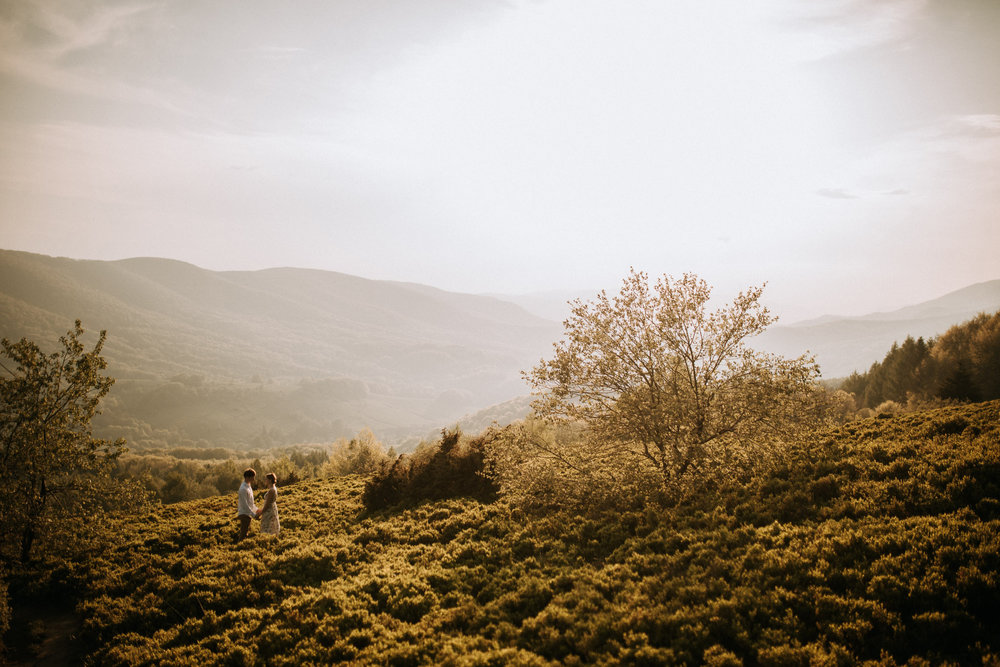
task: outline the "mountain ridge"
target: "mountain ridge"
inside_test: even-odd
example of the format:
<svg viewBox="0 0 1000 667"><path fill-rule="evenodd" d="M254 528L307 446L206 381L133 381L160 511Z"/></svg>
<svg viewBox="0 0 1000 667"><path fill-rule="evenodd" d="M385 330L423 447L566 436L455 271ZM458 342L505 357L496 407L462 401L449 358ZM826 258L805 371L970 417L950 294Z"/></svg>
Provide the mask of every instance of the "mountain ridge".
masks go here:
<svg viewBox="0 0 1000 667"><path fill-rule="evenodd" d="M970 313L977 314L984 302L993 302L1000 303L1000 279L973 284L947 293L939 297L915 304L908 305L891 311L878 311L855 316L827 314L819 317L793 322L786 327L800 327L821 325L834 321L854 320L859 321L885 321L908 320L924 317L933 317L952 316L967 317Z"/></svg>
<svg viewBox="0 0 1000 667"><path fill-rule="evenodd" d="M994 312L1000 309L1000 279L973 284L924 302L910 305L891 311L871 313L858 316L826 316L782 326L773 326L756 339L756 344L763 350L784 356L797 356L806 350L815 355L825 378L835 378L866 370L874 363L883 359L894 342L902 342L908 336L927 339L941 335L952 326L965 322L982 312Z"/></svg>

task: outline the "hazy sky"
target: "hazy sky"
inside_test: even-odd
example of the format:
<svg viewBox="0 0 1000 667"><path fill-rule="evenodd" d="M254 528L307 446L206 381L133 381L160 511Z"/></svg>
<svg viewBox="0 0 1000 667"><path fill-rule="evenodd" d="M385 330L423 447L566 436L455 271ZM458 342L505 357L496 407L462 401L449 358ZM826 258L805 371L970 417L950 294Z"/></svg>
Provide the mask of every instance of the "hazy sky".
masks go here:
<svg viewBox="0 0 1000 667"><path fill-rule="evenodd" d="M631 265L655 274L695 271L724 291L767 280L769 300L790 319L828 312L856 314L918 302L1000 274L1000 3L995 0L685 0L456 2L452 0L170 1L21 0L0 6L0 247L81 258L172 257L217 270L297 266L335 270L367 277L414 281L467 293L615 287Z"/></svg>

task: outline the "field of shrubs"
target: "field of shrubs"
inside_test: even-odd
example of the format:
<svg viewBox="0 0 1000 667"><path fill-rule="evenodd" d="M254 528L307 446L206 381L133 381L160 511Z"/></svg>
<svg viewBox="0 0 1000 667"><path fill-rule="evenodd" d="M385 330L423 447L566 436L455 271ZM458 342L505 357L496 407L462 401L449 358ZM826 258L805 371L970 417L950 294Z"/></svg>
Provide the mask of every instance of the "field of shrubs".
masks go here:
<svg viewBox="0 0 1000 667"><path fill-rule="evenodd" d="M61 595L78 603L80 650L91 665L290 665L339 663L403 665L744 664L1000 664L1000 401L852 422L790 452L781 465L749 484L715 487L672 507L596 508L587 514L529 511L504 503L452 498L368 512L362 502L365 478L355 476L303 482L278 490L282 532L276 539L257 535L235 544L235 494L173 504L122 525L111 525L80 549L89 549L86 559L42 562L37 578L17 583L18 595Z"/></svg>

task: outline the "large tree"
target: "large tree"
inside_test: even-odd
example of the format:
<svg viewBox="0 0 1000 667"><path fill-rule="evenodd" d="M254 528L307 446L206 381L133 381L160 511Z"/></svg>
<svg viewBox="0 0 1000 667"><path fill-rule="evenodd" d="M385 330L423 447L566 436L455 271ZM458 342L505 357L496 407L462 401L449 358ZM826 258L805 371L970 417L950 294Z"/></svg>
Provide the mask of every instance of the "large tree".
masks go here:
<svg viewBox="0 0 1000 667"><path fill-rule="evenodd" d="M565 321L565 338L554 345L554 356L525 374L537 396L534 405L536 413L551 420L582 423L587 429L590 448L601 449L600 462L615 457L654 469L666 486L710 469L749 463L763 448L795 432L796 427L811 421L816 403L818 366L806 356L791 360L753 351L747 343L775 320L761 303L762 287L750 288L716 311L709 312L711 289L705 281L689 273L677 280L663 275L651 288L647 274L631 270L618 295L611 298L603 291L591 302L574 301L571 316ZM551 447L539 445L539 452L557 463L577 465Z"/></svg>
<svg viewBox="0 0 1000 667"><path fill-rule="evenodd" d="M23 561L28 559L36 539L45 527L59 527L69 521L85 520L102 509L103 499L94 497L94 492L107 486L113 461L125 451L124 440L110 441L93 438L90 420L97 414L100 401L109 391L115 380L102 374L107 364L101 354L107 335L103 330L89 352L80 339L84 334L80 321L76 321L74 328L60 338L61 349L46 355L33 341L24 338L15 343L3 338L0 353L0 477L3 481L5 529L11 539L5 545L15 545ZM132 501L127 493L111 499L117 502Z"/></svg>

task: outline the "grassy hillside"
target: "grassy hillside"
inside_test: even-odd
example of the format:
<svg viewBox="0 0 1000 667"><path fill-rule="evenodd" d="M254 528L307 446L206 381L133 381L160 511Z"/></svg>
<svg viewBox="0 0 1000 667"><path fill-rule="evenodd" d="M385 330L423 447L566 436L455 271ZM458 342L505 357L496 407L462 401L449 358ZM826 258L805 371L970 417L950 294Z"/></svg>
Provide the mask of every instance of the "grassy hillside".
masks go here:
<svg viewBox="0 0 1000 667"><path fill-rule="evenodd" d="M80 544L90 550L82 564L58 561L40 566L45 575L11 585L16 597L55 591L77 598L83 647L93 664L327 664L340 661L389 665L584 664L901 664L913 661L999 664L1000 639L1000 401L852 423L813 443L793 448L784 464L750 486L719 489L674 508L646 508L573 517L556 511L537 517L506 506L458 499L365 516L360 501L363 479L349 478L305 483L280 489L281 536L233 544L235 499L233 495L171 506L108 530L113 537Z"/></svg>

